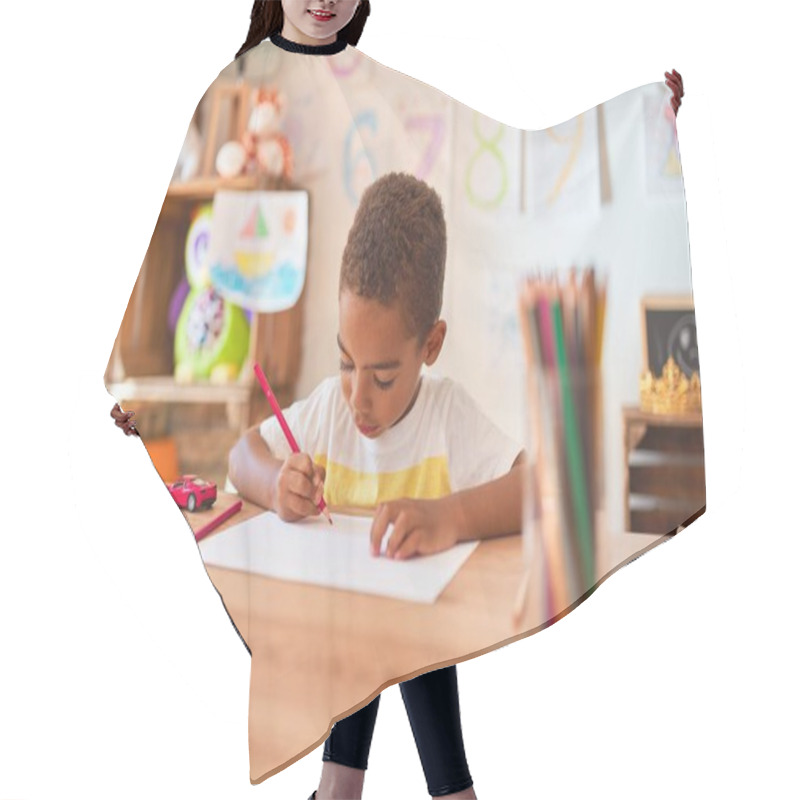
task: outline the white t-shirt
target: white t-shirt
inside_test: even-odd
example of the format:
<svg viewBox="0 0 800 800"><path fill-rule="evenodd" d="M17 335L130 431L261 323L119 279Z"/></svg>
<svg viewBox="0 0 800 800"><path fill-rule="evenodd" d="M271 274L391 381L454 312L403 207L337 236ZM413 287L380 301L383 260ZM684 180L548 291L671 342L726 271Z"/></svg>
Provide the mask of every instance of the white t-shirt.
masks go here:
<svg viewBox="0 0 800 800"><path fill-rule="evenodd" d="M451 379L425 374L416 401L406 417L373 440L358 431L343 394L339 376L326 379L306 398L292 404L282 412L301 450L326 469L324 496L327 505L373 508L379 503L398 498L436 498L490 481L508 472L522 449L486 417L466 391ZM292 452L277 420L273 415L260 424L260 432L272 453L279 458L286 458Z"/></svg>

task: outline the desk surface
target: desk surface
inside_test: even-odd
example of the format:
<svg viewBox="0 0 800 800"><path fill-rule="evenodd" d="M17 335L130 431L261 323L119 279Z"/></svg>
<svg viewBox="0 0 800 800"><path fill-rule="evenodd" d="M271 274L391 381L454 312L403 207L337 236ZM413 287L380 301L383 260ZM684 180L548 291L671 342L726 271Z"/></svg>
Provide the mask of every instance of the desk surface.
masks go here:
<svg viewBox="0 0 800 800"><path fill-rule="evenodd" d="M520 534L482 541L435 603L429 605L268 578L209 566L207 571L252 653L249 726L251 782L258 783L317 748L328 737L332 723L358 710L388 686L430 670L472 658L529 635L545 625L536 592L530 592L519 628L513 624L512 615L524 572ZM623 534L611 537L598 554L603 580L638 555L671 537L667 535ZM232 500L222 492L216 507L210 511L184 515L192 528L197 530ZM245 501L242 509L211 536L263 510Z"/></svg>

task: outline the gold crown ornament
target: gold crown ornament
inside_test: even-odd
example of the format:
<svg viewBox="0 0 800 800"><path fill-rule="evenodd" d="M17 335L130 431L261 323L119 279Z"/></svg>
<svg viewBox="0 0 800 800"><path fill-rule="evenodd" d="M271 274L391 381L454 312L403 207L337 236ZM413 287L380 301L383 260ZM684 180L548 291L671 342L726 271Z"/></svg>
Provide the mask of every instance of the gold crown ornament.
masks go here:
<svg viewBox="0 0 800 800"><path fill-rule="evenodd" d="M671 355L663 366L661 378L656 378L650 370L645 370L640 379L640 405L643 411L661 414L681 414L701 412L701 389L699 373L693 372L689 379L678 366Z"/></svg>

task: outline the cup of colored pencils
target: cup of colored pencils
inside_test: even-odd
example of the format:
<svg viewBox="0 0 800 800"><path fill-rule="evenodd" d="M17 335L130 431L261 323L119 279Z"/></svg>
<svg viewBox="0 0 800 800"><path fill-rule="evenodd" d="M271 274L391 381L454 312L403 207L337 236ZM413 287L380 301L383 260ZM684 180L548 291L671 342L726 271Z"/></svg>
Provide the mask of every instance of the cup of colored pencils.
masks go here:
<svg viewBox="0 0 800 800"><path fill-rule="evenodd" d="M526 421L528 445L524 500L523 553L526 561L525 592L521 591L514 619L519 623L524 615L529 627L552 623L595 589L599 578L597 556L604 501L602 445L603 437L601 358L605 308L606 285L598 285L593 266L580 271L573 267L565 274L529 275L521 283L519 293L519 313L526 359Z"/></svg>

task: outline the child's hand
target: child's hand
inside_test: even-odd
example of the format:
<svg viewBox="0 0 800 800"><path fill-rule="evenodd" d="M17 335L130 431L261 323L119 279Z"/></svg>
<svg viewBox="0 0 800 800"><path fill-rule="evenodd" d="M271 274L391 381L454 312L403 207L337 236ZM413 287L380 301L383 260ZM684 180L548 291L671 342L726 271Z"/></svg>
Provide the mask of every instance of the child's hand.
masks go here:
<svg viewBox="0 0 800 800"><path fill-rule="evenodd" d="M131 411L126 412L122 411L118 403L115 403L111 411L111 415L114 419L117 426L124 431L126 435L133 435L140 436L132 419L135 413Z"/></svg>
<svg viewBox="0 0 800 800"><path fill-rule="evenodd" d="M291 522L321 513L317 505L322 497L326 469L314 463L307 453L293 453L283 463L276 480L275 509L281 519Z"/></svg>
<svg viewBox="0 0 800 800"><path fill-rule="evenodd" d="M370 535L371 555L378 556L384 535L389 532L386 548L386 557L403 559L418 555L427 555L446 550L458 543L459 524L458 507L446 498L427 500L401 499L387 502L379 505L374 518Z"/></svg>
<svg viewBox="0 0 800 800"><path fill-rule="evenodd" d="M667 86L672 90L673 96L670 101L675 116L677 116L678 110L681 104L681 99L684 95L683 83L682 76L674 68L671 73L665 72Z"/></svg>

